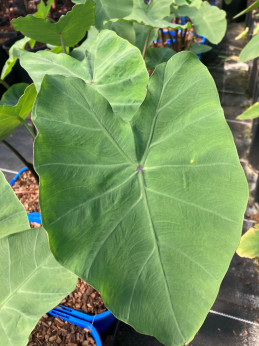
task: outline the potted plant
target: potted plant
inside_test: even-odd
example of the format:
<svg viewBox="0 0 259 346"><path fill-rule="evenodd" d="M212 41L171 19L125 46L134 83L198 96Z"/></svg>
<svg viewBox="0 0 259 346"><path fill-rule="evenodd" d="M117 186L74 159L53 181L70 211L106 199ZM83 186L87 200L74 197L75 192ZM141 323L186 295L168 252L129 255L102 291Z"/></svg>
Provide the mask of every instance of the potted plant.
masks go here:
<svg viewBox="0 0 259 346"><path fill-rule="evenodd" d="M131 325L141 333L153 335L165 345L182 345L189 342L201 326L217 295L219 287L239 242L244 211L248 194L247 184L237 155L232 136L223 115L215 85L207 70L192 52L182 52L173 56L168 62L158 65L150 79L139 49L109 30L104 30L74 51L74 57L63 53L41 52L35 54L21 51L21 63L32 77L38 94L33 109L33 119L38 131L34 147L34 166L40 177L40 200L43 226L49 234L45 241L55 258L67 271L73 281L76 274L100 291L107 307L119 319ZM11 300L13 310L8 312L9 321L20 321L16 334L10 333L12 343L25 339L36 318L46 312L48 295L37 293L37 286L29 286L34 299L45 297L44 305L37 305L31 300L29 308L19 294L19 289L5 295L0 306L0 321L7 320L6 309ZM2 274L3 282L9 283L9 265L16 255L12 252ZM32 230L26 239L19 238L19 248L25 252ZM18 230L9 229L1 234L7 237ZM16 206L2 220L11 220ZM48 304L54 307L57 302L53 298ZM47 280L41 276L37 282L44 281L43 289ZM10 240L5 239L5 254ZM26 265L21 254L20 266ZM16 283L19 287L23 284L18 277ZM2 188L7 190L5 182L1 181ZM12 325L3 327L8 331Z"/></svg>

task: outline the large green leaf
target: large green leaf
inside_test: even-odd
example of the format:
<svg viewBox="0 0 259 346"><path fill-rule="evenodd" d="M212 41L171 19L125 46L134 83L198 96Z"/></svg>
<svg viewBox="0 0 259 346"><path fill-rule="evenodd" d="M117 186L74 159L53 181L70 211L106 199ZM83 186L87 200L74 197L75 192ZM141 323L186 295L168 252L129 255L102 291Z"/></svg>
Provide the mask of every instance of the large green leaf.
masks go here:
<svg viewBox="0 0 259 346"><path fill-rule="evenodd" d="M4 79L11 71L17 60L17 59L14 55L14 50L17 49L23 49L30 40L30 38L26 37L24 37L24 38L15 42L12 46L9 51L9 57L5 63L2 70L1 75L1 79Z"/></svg>
<svg viewBox="0 0 259 346"><path fill-rule="evenodd" d="M130 124L122 120L114 113L105 99L95 90L78 78L65 78L61 76L45 76L35 104L33 117L39 133L35 143L35 166L40 178L40 201L43 223L49 235L51 249L55 256L63 265L79 275L100 291L108 308L120 319L132 325L140 332L154 335L165 345L182 345L191 340L203 322L215 299L220 285L239 242L244 211L248 195L247 183L238 158L231 133L225 121L214 82L206 69L193 53L183 52L172 57L167 64L159 65L150 79L146 99Z"/></svg>
<svg viewBox="0 0 259 346"><path fill-rule="evenodd" d="M13 132L15 128L19 126L24 119L28 116L32 109L33 105L36 95L36 90L33 84L29 86L24 83L19 83L10 87L3 96L0 103L0 140L3 140L7 137Z"/></svg>
<svg viewBox="0 0 259 346"><path fill-rule="evenodd" d="M1 193L0 206L0 261L1 265L0 278L0 344L6 346L22 346L27 344L30 333L41 316L55 306L63 298L73 290L76 284L77 279L75 275L63 268L54 258L49 249L48 244L47 234L42 228L27 230L29 227L28 219L25 211L0 171L0 189Z"/></svg>
<svg viewBox="0 0 259 346"><path fill-rule="evenodd" d="M85 54L86 58L81 62L69 56L62 54L57 55L46 51L42 51L37 53L21 52L20 59L21 64L28 72L35 83L38 90L45 74L58 74L66 76L75 76L82 79L102 94L111 104L115 112L125 119L129 119L136 111L144 99L146 92L146 85L148 81L148 74L146 70L144 62L138 49L130 44L125 40L116 35L113 31L103 30L97 37Z"/></svg>
<svg viewBox="0 0 259 346"><path fill-rule="evenodd" d="M29 224L28 220L27 215L24 208L21 203L18 202L17 198L13 192L11 187L6 181L2 172L0 170L0 197L1 195L0 204L0 240L5 237L11 234L18 232L23 231L29 228Z"/></svg>
<svg viewBox="0 0 259 346"><path fill-rule="evenodd" d="M253 259L254 258L259 257L259 224L258 224L248 230L241 238L241 240L238 248L236 252L239 256Z"/></svg>
<svg viewBox="0 0 259 346"><path fill-rule="evenodd" d="M61 45L61 39L63 39L65 46L73 46L79 42L84 36L86 32L95 21L95 3L91 0L87 0L85 4L74 6L66 15L61 17L57 23L51 23L48 19L38 18L32 15L29 15L12 20L12 24L15 29L22 32L26 36L32 38L37 41L54 45Z"/></svg>
<svg viewBox="0 0 259 346"><path fill-rule="evenodd" d="M259 102L257 102L254 104L241 114L237 117L237 119L242 120L250 119L254 119L259 117Z"/></svg>
<svg viewBox="0 0 259 346"><path fill-rule="evenodd" d="M259 34L255 36L246 44L246 45L241 52L239 57L239 61L242 62L246 62L248 61L256 58L259 57Z"/></svg>
<svg viewBox="0 0 259 346"><path fill-rule="evenodd" d="M225 34L227 25L226 16L225 11L221 10L215 6L211 6L208 2L204 1L206 2L201 2L201 6L198 8L195 6L180 6L176 12L177 16L186 16L190 18L195 28L197 34L205 37L214 44L218 44L223 38Z"/></svg>

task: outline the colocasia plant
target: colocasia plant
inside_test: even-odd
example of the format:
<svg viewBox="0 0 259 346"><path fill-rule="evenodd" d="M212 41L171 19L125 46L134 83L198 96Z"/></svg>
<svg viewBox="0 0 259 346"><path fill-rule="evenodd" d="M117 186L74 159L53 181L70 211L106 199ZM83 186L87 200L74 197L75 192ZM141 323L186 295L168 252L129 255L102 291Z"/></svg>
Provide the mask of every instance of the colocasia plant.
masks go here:
<svg viewBox="0 0 259 346"><path fill-rule="evenodd" d="M1 272L0 337L5 337L6 345L23 345L37 319L57 303L75 283L73 272L100 291L107 307L119 319L131 325L139 332L152 335L166 345L183 345L190 342L202 324L215 300L222 280L240 240L243 215L248 195L247 183L239 161L231 133L225 121L214 82L208 71L192 52L184 52L174 55L169 61L158 66L149 78L140 50L108 29L100 32L92 43L78 48L74 57L45 51L36 53L22 52L20 56L21 62L31 76L38 92L33 111L33 119L38 131L34 149L35 168L40 177L40 204L44 228L47 232L51 255L46 245L47 239L43 229L20 232L26 229L15 223L10 231L1 231L5 263ZM64 291L60 286L55 288L56 298L50 301L52 288L41 283L52 282L49 278L50 273L56 273L62 264L65 277L69 276L71 285L67 285L63 279ZM0 214L0 225L11 222L15 207ZM35 273L41 262L46 270L36 279ZM32 249L33 260L23 261ZM1 177L2 189L10 189ZM19 275L15 272L18 261L21 269ZM43 243L42 247L38 248L37 238ZM47 268L43 256L48 256ZM28 251L29 238L32 244ZM17 249L22 253L18 258ZM44 299L45 304L37 304Z"/></svg>

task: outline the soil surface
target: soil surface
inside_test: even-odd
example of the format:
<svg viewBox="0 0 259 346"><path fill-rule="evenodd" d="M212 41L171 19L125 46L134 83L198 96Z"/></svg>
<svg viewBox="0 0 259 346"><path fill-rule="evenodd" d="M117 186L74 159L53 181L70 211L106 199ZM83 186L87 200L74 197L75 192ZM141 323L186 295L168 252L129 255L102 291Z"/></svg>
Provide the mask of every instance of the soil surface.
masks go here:
<svg viewBox="0 0 259 346"><path fill-rule="evenodd" d="M74 346L79 345L86 346L95 345L95 342L87 330L72 324L59 318L55 318L46 314L45 314L36 325L30 336L28 346L45 345L43 346L58 345L65 345ZM60 302L62 305L93 315L101 313L107 310L99 292L79 278L77 285L75 290ZM15 193L25 208L27 212L40 212L38 196L39 196L38 190L39 188L37 181L29 170L23 172L12 187ZM33 223L30 227L39 227L39 224Z"/></svg>

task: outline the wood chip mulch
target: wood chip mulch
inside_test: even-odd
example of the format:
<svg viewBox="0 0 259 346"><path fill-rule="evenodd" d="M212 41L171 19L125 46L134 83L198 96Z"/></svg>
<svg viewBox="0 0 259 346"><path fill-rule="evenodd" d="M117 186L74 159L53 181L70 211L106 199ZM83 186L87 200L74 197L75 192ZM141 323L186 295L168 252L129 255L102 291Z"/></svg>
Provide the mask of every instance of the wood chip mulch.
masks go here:
<svg viewBox="0 0 259 346"><path fill-rule="evenodd" d="M40 320L32 332L29 338L28 346L38 346L42 345L47 346L95 346L96 344L94 340L88 330L74 325L68 322L56 317L48 316L46 313Z"/></svg>
<svg viewBox="0 0 259 346"><path fill-rule="evenodd" d="M39 196L38 187L38 183L29 170L27 170L22 173L19 178L14 184L12 187L14 191L18 198L25 208L27 213L36 212L40 212L39 202L38 200Z"/></svg>
<svg viewBox="0 0 259 346"><path fill-rule="evenodd" d="M60 304L64 305L71 308L84 312L91 315L95 315L103 312L107 310L105 306L101 297L100 293L91 286L86 283L86 282L79 278L77 285L75 290L64 299L62 300Z"/></svg>

